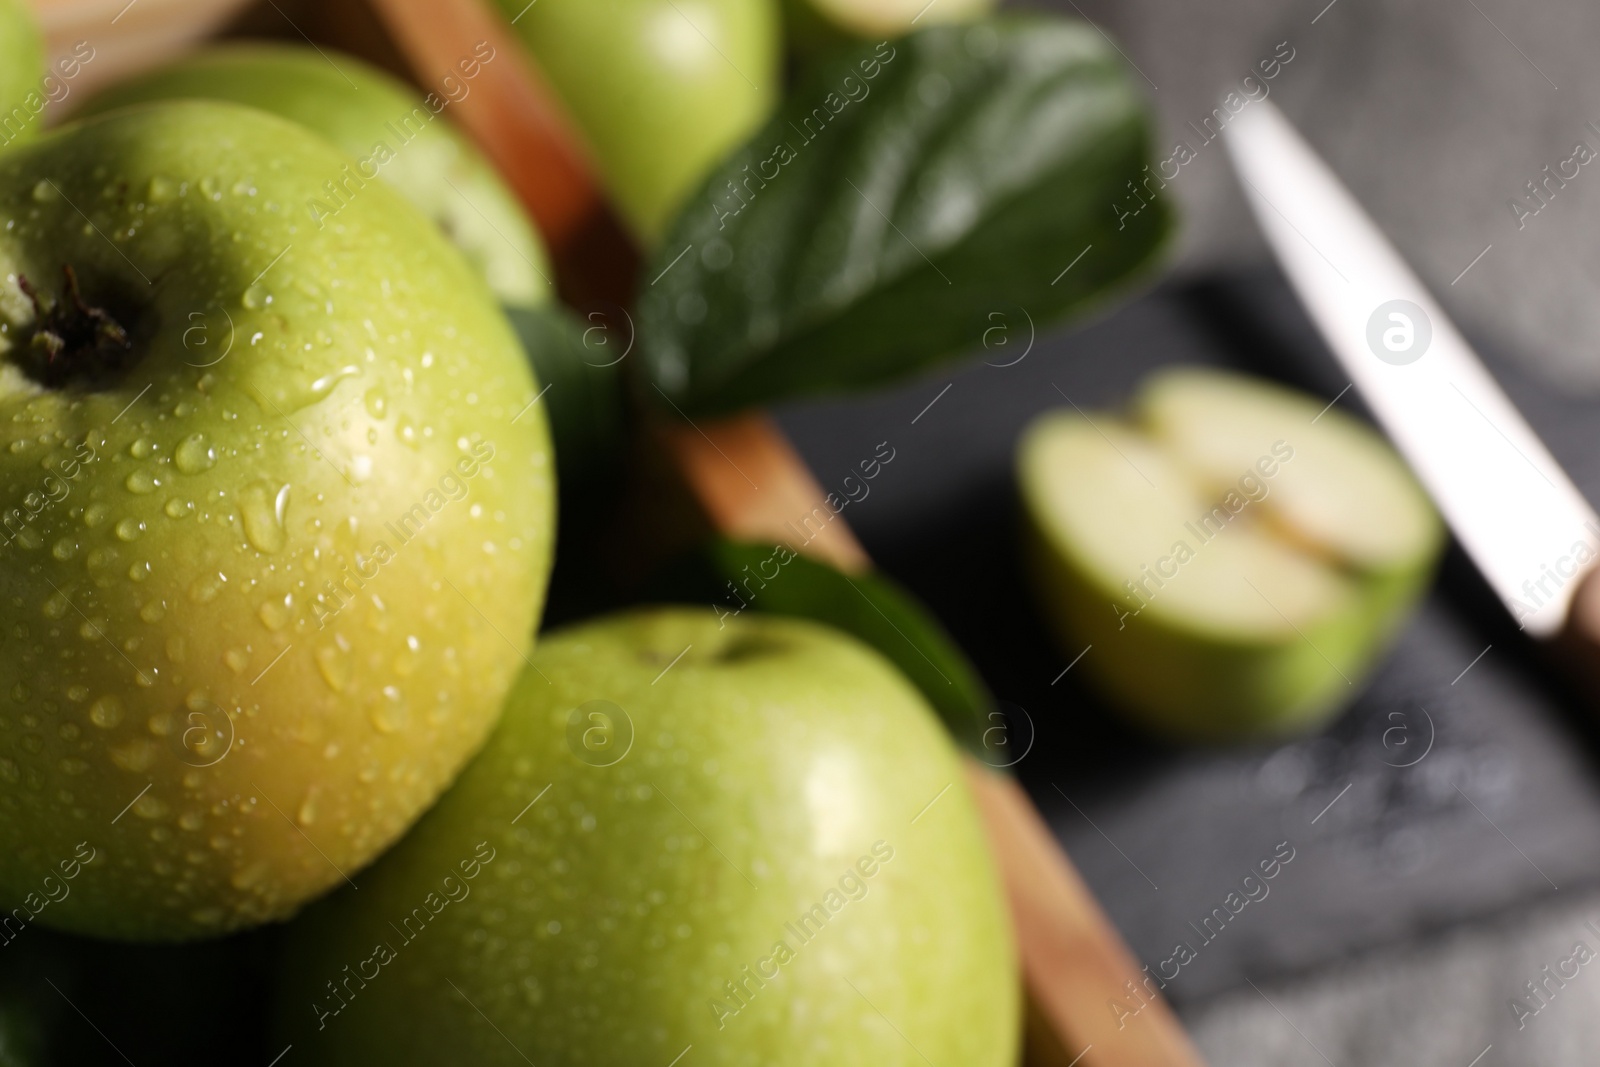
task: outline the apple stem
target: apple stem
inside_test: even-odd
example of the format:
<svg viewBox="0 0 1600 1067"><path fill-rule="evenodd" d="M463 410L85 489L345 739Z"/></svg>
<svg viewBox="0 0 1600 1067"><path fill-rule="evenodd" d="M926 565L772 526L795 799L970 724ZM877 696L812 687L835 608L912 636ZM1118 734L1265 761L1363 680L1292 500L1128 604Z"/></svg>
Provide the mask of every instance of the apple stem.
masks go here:
<svg viewBox="0 0 1600 1067"><path fill-rule="evenodd" d="M84 300L76 274L70 264L62 267L68 301L53 301L47 307L26 275L18 274L18 286L32 303L38 323L30 344L33 353L44 353L44 362L25 369L44 385L57 385L68 379L120 367L127 353L133 347L127 331L103 308L89 304ZM93 362L86 364L81 357L91 357ZM57 362L64 353L68 358Z"/></svg>

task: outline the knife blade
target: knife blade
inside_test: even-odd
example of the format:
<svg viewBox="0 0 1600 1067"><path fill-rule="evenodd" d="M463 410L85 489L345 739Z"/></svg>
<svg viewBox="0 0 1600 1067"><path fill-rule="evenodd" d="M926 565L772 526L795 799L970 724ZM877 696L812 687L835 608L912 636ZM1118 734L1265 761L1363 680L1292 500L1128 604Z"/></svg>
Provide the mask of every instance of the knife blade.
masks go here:
<svg viewBox="0 0 1600 1067"><path fill-rule="evenodd" d="M1383 232L1275 105L1263 99L1249 105L1226 127L1224 141L1250 206L1268 242L1324 340L1440 510L1461 545L1523 629L1536 637L1551 637L1564 626L1574 593L1600 553L1600 519Z"/></svg>

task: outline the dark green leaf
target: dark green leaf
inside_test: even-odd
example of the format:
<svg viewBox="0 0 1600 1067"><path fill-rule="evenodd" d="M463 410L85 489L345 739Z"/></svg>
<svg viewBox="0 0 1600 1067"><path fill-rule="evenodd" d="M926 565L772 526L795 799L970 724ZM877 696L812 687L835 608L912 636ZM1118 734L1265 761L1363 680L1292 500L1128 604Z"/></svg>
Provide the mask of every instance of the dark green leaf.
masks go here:
<svg viewBox="0 0 1600 1067"><path fill-rule="evenodd" d="M1149 122L1142 96L1118 53L1087 23L1039 15L1016 15L924 30L889 43L846 46L812 68L767 126L724 163L688 203L644 278L639 303L641 351L655 386L687 411L712 412L881 382L978 347L992 314L1024 309L1037 326L1089 304L1149 266L1171 228L1168 209L1146 191Z"/></svg>
<svg viewBox="0 0 1600 1067"><path fill-rule="evenodd" d="M556 455L563 500L601 475L614 472L620 463L627 425L620 369L622 352L617 338L608 337L602 327L587 328L567 310L553 306L504 308L535 371L547 408Z"/></svg>
<svg viewBox="0 0 1600 1067"><path fill-rule="evenodd" d="M850 576L780 545L738 543L719 539L668 569L651 591L652 599L709 603L720 618L731 618L747 610L809 618L845 631L878 650L921 690L959 744L997 767L1005 763L997 754L1003 730L992 730L998 720L993 698L976 671L939 622L911 594L882 574Z"/></svg>

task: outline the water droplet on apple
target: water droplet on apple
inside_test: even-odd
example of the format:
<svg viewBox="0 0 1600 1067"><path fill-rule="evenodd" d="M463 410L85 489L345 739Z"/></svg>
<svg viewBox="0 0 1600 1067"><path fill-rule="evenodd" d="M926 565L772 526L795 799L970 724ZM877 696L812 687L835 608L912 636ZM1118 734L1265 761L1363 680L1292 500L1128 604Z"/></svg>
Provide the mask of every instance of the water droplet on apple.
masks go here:
<svg viewBox="0 0 1600 1067"><path fill-rule="evenodd" d="M131 811L135 816L148 820L154 820L164 817L168 811L167 804L151 792L147 792L132 804Z"/></svg>
<svg viewBox="0 0 1600 1067"><path fill-rule="evenodd" d="M318 787L310 786L297 812L296 821L302 826L309 826L315 822L317 814Z"/></svg>
<svg viewBox="0 0 1600 1067"><path fill-rule="evenodd" d="M198 184L200 192L209 199L218 200L221 198L221 192L217 182L214 178L208 175L202 178Z"/></svg>
<svg viewBox="0 0 1600 1067"><path fill-rule="evenodd" d="M109 510L106 505L99 503L93 503L86 508L83 515L83 520L85 525L92 528L101 524L108 516Z"/></svg>
<svg viewBox="0 0 1600 1067"><path fill-rule="evenodd" d="M161 484L159 478L148 470L139 470L130 474L125 481L125 487L130 491L136 494L143 495L152 492Z"/></svg>
<svg viewBox="0 0 1600 1067"><path fill-rule="evenodd" d="M162 176L157 176L152 178L147 187L147 199L152 203L159 204L169 202L178 193L178 186L173 180Z"/></svg>
<svg viewBox="0 0 1600 1067"><path fill-rule="evenodd" d="M315 658L319 671L325 682L336 692L343 692L351 680L351 667L345 654L335 646L324 646L316 650Z"/></svg>
<svg viewBox="0 0 1600 1067"><path fill-rule="evenodd" d="M347 365L331 373L318 378L311 383L308 390L310 396L302 403L310 403L320 400L325 397L345 378L356 376L360 374L359 366Z"/></svg>
<svg viewBox="0 0 1600 1067"><path fill-rule="evenodd" d="M53 557L58 560L65 561L69 560L76 555L80 547L79 543L75 539L68 537L62 537L57 540L52 547L51 552Z"/></svg>
<svg viewBox="0 0 1600 1067"><path fill-rule="evenodd" d="M230 649L224 655L224 662L236 673L240 673L248 666L249 660L247 653L240 649Z"/></svg>
<svg viewBox="0 0 1600 1067"><path fill-rule="evenodd" d="M41 179L33 186L32 196L35 201L41 203L46 203L56 200L59 194L57 187L48 179Z"/></svg>
<svg viewBox="0 0 1600 1067"><path fill-rule="evenodd" d="M268 629L274 631L281 630L288 622L290 618L290 612L288 604L290 598L286 596L281 600L268 600L261 604L258 610L258 616Z"/></svg>
<svg viewBox="0 0 1600 1067"><path fill-rule="evenodd" d="M230 883L235 889L246 890L259 883L268 875L268 864L259 861L248 865L236 871L230 878Z"/></svg>
<svg viewBox="0 0 1600 1067"><path fill-rule="evenodd" d="M376 419L381 419L386 416L387 406L387 399L386 392L381 385L375 385L367 390L364 395L365 407L370 416Z"/></svg>
<svg viewBox="0 0 1600 1067"><path fill-rule="evenodd" d="M205 434L197 433L188 436L179 444L174 454L174 464L181 473L193 475L209 469L216 463L216 451Z"/></svg>
<svg viewBox="0 0 1600 1067"><path fill-rule="evenodd" d="M240 497L240 512L246 538L257 550L270 553L282 549L286 541L286 515L291 488L287 483L275 490L270 482L256 481L245 488Z"/></svg>
<svg viewBox="0 0 1600 1067"><path fill-rule="evenodd" d="M165 617L165 605L160 599L152 599L142 606L139 613L141 619L148 623L156 623Z"/></svg>
<svg viewBox="0 0 1600 1067"><path fill-rule="evenodd" d="M267 291L261 284L252 284L242 293L241 302L245 308L254 310L259 308L270 299Z"/></svg>
<svg viewBox="0 0 1600 1067"><path fill-rule="evenodd" d="M385 686L382 691L382 696L372 711L370 718L373 725L382 733L392 733L404 728L409 720L409 708L400 690L394 686Z"/></svg>
<svg viewBox="0 0 1600 1067"><path fill-rule="evenodd" d="M122 769L134 772L145 771L154 761L158 750L154 742L144 738L136 738L111 749L109 753L113 762Z"/></svg>
<svg viewBox="0 0 1600 1067"><path fill-rule="evenodd" d="M120 520L115 527L115 534L120 541L131 542L137 540L145 530L145 525L142 521L130 517Z"/></svg>
<svg viewBox="0 0 1600 1067"><path fill-rule="evenodd" d="M197 831L202 828L204 819L203 812L191 810L183 813L178 820L179 827L186 831Z"/></svg>
<svg viewBox="0 0 1600 1067"><path fill-rule="evenodd" d="M396 425L396 435L401 442L415 449L419 443L418 433L414 424L408 416L401 416Z"/></svg>
<svg viewBox="0 0 1600 1067"><path fill-rule="evenodd" d="M131 443L128 450L132 457L142 459L147 458L155 451L155 443L148 438L141 436Z"/></svg>
<svg viewBox="0 0 1600 1067"><path fill-rule="evenodd" d="M166 503L163 510L168 517L176 519L184 518L193 513L195 506L193 502L171 497Z"/></svg>

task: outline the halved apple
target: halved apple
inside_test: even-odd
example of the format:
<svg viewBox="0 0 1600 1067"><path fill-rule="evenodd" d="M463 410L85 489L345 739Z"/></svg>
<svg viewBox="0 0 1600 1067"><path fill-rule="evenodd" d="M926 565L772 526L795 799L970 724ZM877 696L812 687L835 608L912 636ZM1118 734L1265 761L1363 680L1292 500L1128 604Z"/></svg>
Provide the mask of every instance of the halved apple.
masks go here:
<svg viewBox="0 0 1600 1067"><path fill-rule="evenodd" d="M1428 581L1443 542L1440 520L1398 456L1366 425L1313 397L1237 374L1201 368L1168 368L1146 378L1125 415L1055 410L1030 425L1019 447L1018 474L1029 525L1029 549L1043 602L1074 657L1092 644L1083 666L1115 702L1159 732L1197 740L1292 732L1317 726L1349 701Z"/></svg>

